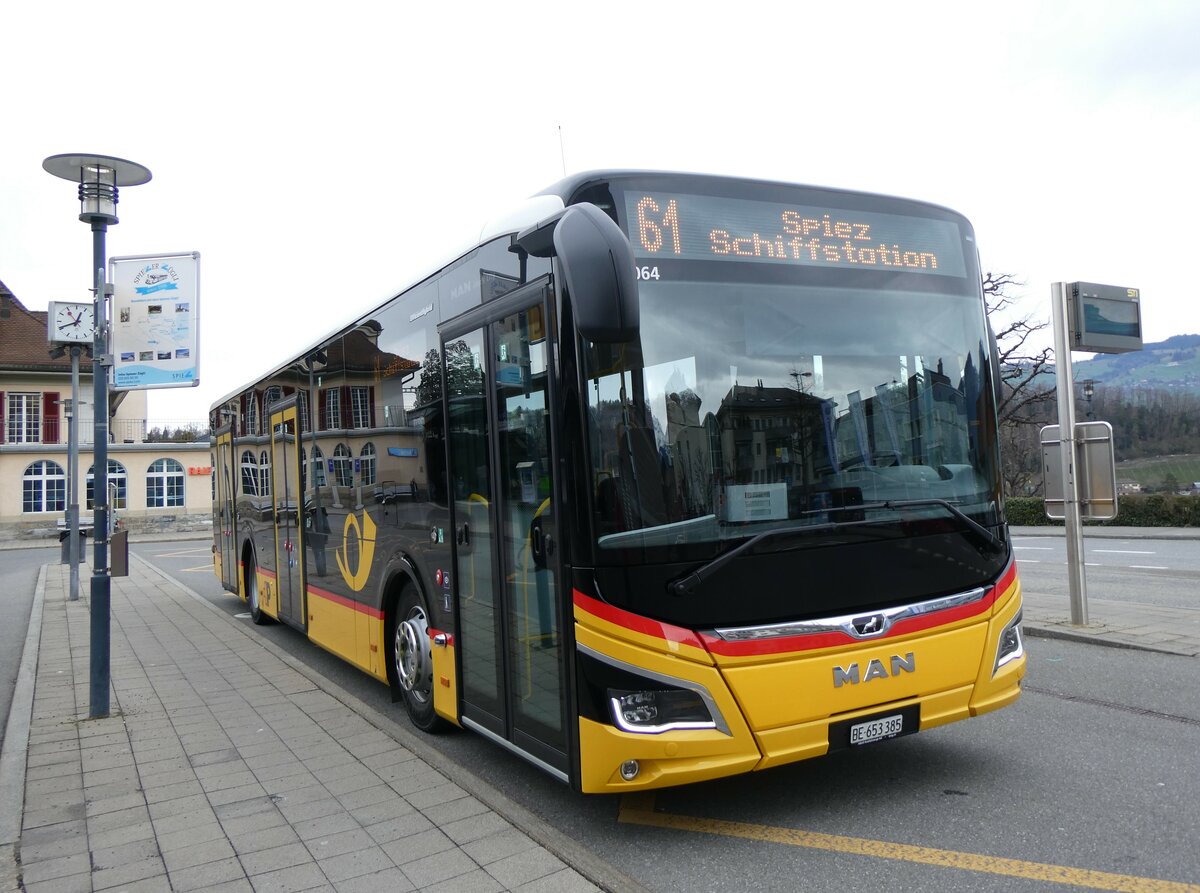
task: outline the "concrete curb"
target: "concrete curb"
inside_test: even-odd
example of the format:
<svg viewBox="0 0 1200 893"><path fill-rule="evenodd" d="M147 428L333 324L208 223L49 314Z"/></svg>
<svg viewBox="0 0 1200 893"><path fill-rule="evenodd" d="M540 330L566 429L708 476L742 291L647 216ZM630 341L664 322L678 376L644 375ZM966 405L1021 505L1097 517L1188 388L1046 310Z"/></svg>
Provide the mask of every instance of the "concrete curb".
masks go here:
<svg viewBox="0 0 1200 893"><path fill-rule="evenodd" d="M3 749L0 753L0 885L5 889L17 889L18 876L17 849L22 827L27 761L36 675L40 645L46 577L44 565L40 570L31 607L28 630L7 719Z"/></svg>
<svg viewBox="0 0 1200 893"><path fill-rule="evenodd" d="M417 757L458 785L595 885L611 893L651 893L648 889L522 806L439 751L424 738L401 724L383 716L329 679L311 669L296 657L237 622L207 599L170 575L136 555L130 554L131 562L152 573L226 620L233 629L250 639L381 731L393 738Z"/></svg>

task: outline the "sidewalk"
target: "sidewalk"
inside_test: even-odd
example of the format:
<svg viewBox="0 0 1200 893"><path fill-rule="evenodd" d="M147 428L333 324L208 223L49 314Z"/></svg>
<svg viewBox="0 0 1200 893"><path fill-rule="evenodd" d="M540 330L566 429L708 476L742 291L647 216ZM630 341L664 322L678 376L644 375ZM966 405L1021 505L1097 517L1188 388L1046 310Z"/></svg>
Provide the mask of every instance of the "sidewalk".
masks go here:
<svg viewBox="0 0 1200 893"><path fill-rule="evenodd" d="M444 757L410 731L390 722L145 563L134 559L129 577L112 578L111 718L88 720L90 620L86 588L78 602L67 601L68 567L45 565L32 611L41 620L40 651L31 625L35 669L22 802L8 786L0 795L6 814L16 799L16 833L0 834L0 889L15 889L18 870L27 893L87 891L395 891L520 891L524 893L641 889L639 885ZM23 745L11 723L4 761Z"/></svg>
<svg viewBox="0 0 1200 893"><path fill-rule="evenodd" d="M1131 603L1111 598L1099 598L1090 590L1087 602L1089 623L1085 626L1073 626L1070 621L1070 603L1065 595L1049 596L1023 587L1023 625L1027 635L1068 639L1112 646L1161 652L1195 657L1200 655L1200 596L1196 608L1162 607ZM1200 540L1200 528L1144 528L1084 526L1084 539L1145 539ZM1064 537L1063 527L1010 527L1011 536L1028 536Z"/></svg>
<svg viewBox="0 0 1200 893"><path fill-rule="evenodd" d="M87 891L393 891L638 891L639 884L441 755L433 743L379 714L134 555L129 577L112 578L111 718L89 720L89 615L86 564L82 598L67 601L68 567L46 564L38 584L24 656L0 766L0 890L16 890L19 876L27 893ZM1091 597L1088 627L1071 627L1066 599L1024 591L1025 628L1029 634L1200 656L1200 609L1162 609ZM1088 529L1085 536L1167 536L1169 530ZM1014 536L1062 535L1059 528L1013 528ZM1175 538L1200 539L1200 531L1175 532Z"/></svg>

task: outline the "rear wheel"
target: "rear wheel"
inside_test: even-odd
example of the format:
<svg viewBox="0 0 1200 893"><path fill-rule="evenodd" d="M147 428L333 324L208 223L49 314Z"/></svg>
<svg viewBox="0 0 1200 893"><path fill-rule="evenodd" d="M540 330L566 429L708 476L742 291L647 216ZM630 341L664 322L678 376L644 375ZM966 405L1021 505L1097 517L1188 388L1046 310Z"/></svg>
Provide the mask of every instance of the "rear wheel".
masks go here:
<svg viewBox="0 0 1200 893"><path fill-rule="evenodd" d="M403 697L410 719L417 728L427 732L438 732L449 724L434 711L432 654L429 630L429 615L421 595L413 585L407 584L401 590L395 603L389 646L389 670Z"/></svg>

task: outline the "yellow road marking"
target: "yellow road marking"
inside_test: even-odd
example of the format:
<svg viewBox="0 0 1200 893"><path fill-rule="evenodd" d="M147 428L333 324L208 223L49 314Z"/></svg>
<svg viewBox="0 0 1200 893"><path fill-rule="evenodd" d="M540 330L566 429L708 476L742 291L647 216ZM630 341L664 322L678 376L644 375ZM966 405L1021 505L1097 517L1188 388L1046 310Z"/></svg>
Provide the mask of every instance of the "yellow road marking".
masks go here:
<svg viewBox="0 0 1200 893"><path fill-rule="evenodd" d="M850 854L884 858L977 872L1125 893L1200 893L1200 885L1147 878L947 850L771 826L670 814L655 811L653 793L623 795L618 822L718 835Z"/></svg>

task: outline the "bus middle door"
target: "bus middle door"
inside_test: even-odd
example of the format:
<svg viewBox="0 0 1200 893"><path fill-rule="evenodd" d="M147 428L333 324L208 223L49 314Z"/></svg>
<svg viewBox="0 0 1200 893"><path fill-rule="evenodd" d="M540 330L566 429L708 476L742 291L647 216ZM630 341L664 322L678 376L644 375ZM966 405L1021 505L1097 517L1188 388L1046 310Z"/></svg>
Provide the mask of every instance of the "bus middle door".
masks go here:
<svg viewBox="0 0 1200 893"><path fill-rule="evenodd" d="M302 494L300 479L301 456L297 434L297 412L295 399L271 412L271 490L274 502L275 551L278 593L278 618L302 629L306 628L303 583L303 559L301 549L302 507L299 500Z"/></svg>

